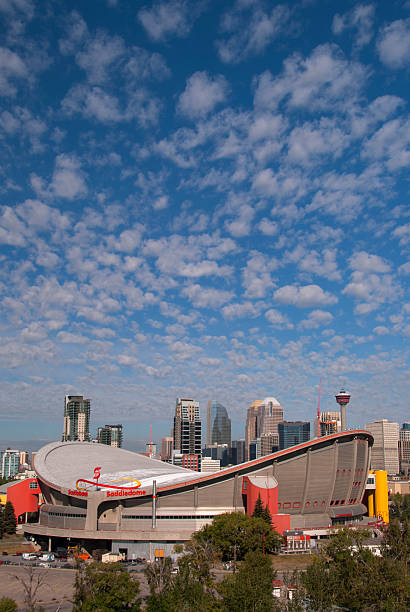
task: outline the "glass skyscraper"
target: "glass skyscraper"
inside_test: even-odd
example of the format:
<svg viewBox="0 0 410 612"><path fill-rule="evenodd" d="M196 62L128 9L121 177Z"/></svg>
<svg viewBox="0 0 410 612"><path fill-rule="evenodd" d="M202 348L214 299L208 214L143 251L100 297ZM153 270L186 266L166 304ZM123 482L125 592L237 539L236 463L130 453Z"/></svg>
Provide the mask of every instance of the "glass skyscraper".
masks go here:
<svg viewBox="0 0 410 612"><path fill-rule="evenodd" d="M301 443L309 441L310 437L310 422L304 422L300 421L292 422L284 421L278 424L279 442L279 448L282 450Z"/></svg>
<svg viewBox="0 0 410 612"><path fill-rule="evenodd" d="M213 400L208 402L207 407L207 419L206 442L207 446L215 444L227 444L229 447L231 443L231 422L226 409L221 403Z"/></svg>

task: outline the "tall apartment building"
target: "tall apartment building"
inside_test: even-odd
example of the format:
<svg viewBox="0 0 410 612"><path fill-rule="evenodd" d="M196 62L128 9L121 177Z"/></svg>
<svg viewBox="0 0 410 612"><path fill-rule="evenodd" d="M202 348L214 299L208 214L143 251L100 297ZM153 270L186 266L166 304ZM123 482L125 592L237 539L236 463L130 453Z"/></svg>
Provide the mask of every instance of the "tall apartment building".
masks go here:
<svg viewBox="0 0 410 612"><path fill-rule="evenodd" d="M382 419L366 424L366 429L371 432L374 438L374 443L371 454L371 468L375 470L386 470L389 475L395 475L399 473L399 424L394 422L390 422L386 419Z"/></svg>
<svg viewBox="0 0 410 612"><path fill-rule="evenodd" d="M257 427L257 437L268 434L274 434L278 435L278 426L283 420L283 409L278 401L274 397L270 397L263 400L263 402L258 406Z"/></svg>
<svg viewBox="0 0 410 612"><path fill-rule="evenodd" d="M319 422L320 428L320 436L324 436L336 433L341 432L341 415L340 411L326 411L324 412L320 412L320 418ZM317 435L316 431L314 435ZM317 424L317 418L316 421Z"/></svg>
<svg viewBox="0 0 410 612"><path fill-rule="evenodd" d="M170 437L163 437L161 441L161 460L167 462L171 462L172 457L173 443L173 437L168 436Z"/></svg>
<svg viewBox="0 0 410 612"><path fill-rule="evenodd" d="M89 423L90 419L90 413L91 399L85 399L81 396L67 395L65 396L64 409L64 426L62 438L62 441L90 441Z"/></svg>
<svg viewBox="0 0 410 612"><path fill-rule="evenodd" d="M410 471L410 422L405 422L399 432L399 462L400 472L409 475Z"/></svg>
<svg viewBox="0 0 410 612"><path fill-rule="evenodd" d="M99 427L97 433L97 441L98 443L120 448L122 447L123 435L122 424L112 425L107 425L107 424L103 427Z"/></svg>
<svg viewBox="0 0 410 612"><path fill-rule="evenodd" d="M282 450L301 443L309 441L310 437L310 422L297 421L293 422L284 421L278 425L279 435L279 444L280 450Z"/></svg>
<svg viewBox="0 0 410 612"><path fill-rule="evenodd" d="M20 466L28 466L29 464L29 453L26 451L20 451L19 462Z"/></svg>
<svg viewBox="0 0 410 612"><path fill-rule="evenodd" d="M258 409L259 405L262 404L262 400L255 400L247 410L247 415L245 431L245 461L250 460L250 445L251 441L257 438Z"/></svg>
<svg viewBox="0 0 410 612"><path fill-rule="evenodd" d="M201 457L202 427L200 418L199 403L190 398L177 398L174 421L173 463L179 463L184 467L188 467L200 471ZM189 460L184 458L184 456L189 456ZM193 457L197 455L197 460ZM190 467L196 465L196 467Z"/></svg>
<svg viewBox="0 0 410 612"><path fill-rule="evenodd" d="M230 445L231 441L231 422L226 409L222 404L214 400L208 402L207 407L206 443L206 445L219 444L226 444Z"/></svg>
<svg viewBox="0 0 410 612"><path fill-rule="evenodd" d="M20 452L21 451L17 450L8 449L0 452L0 457L1 477L4 478L9 479L18 474L19 467L20 461Z"/></svg>

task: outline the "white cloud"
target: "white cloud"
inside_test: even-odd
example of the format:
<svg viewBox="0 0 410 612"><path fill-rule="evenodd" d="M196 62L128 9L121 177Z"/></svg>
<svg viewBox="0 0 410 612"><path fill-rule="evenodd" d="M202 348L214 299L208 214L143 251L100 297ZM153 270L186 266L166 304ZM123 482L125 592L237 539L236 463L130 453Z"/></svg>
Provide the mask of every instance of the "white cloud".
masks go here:
<svg viewBox="0 0 410 612"><path fill-rule="evenodd" d="M410 223L409 223L396 227L392 233L395 237L399 239L399 242L401 246L407 245L410 241ZM403 270L408 270L409 266L409 262L403 266Z"/></svg>
<svg viewBox="0 0 410 612"><path fill-rule="evenodd" d="M318 122L312 123L306 123L293 129L289 136L288 147L288 153L290 161L306 165L312 165L317 164L317 157L325 155L328 159L331 155L335 158L339 158L349 143L349 139L346 133L338 126L341 122L338 120L322 119Z"/></svg>
<svg viewBox="0 0 410 612"><path fill-rule="evenodd" d="M380 59L387 67L394 69L403 68L410 64L410 17L409 19L399 20L393 22L383 28L379 36L377 46Z"/></svg>
<svg viewBox="0 0 410 612"><path fill-rule="evenodd" d="M353 270L357 270L364 273L386 273L390 271L391 267L384 259L377 255L371 254L364 251L360 251L352 255L349 260L349 265Z"/></svg>
<svg viewBox="0 0 410 612"><path fill-rule="evenodd" d="M290 15L290 11L286 5L278 5L269 12L265 11L258 3L249 3L237 2L236 7L225 15L222 21L222 31L227 34L226 38L220 39L217 43L218 52L221 60L227 63L238 63L249 56L259 54L276 38L282 33L287 26ZM241 9L251 9L251 14L241 14Z"/></svg>
<svg viewBox="0 0 410 612"><path fill-rule="evenodd" d="M71 200L84 196L87 192L87 187L84 178L84 173L82 172L80 163L75 156L71 156L64 154L56 156L55 168L50 186L51 189L55 196Z"/></svg>
<svg viewBox="0 0 410 612"><path fill-rule="evenodd" d="M367 314L377 308L379 304L386 302L391 302L397 300L403 291L390 272L391 266L383 259L379 256L370 254L366 252L359 252L352 255L349 261L350 266L353 270L350 282L347 284L342 293L349 295L365 303L356 305L355 312L358 314Z"/></svg>
<svg viewBox="0 0 410 612"><path fill-rule="evenodd" d="M214 288L206 288L197 284L192 284L183 288L181 292L182 295L190 299L193 304L196 308L207 308L218 309L225 303L231 300L233 296L233 292Z"/></svg>
<svg viewBox="0 0 410 612"><path fill-rule="evenodd" d="M290 285L284 286L274 292L274 296L275 300L280 303L293 305L299 308L306 308L321 305L329 305L334 304L338 301L337 298L328 292L323 290L320 286L314 284L302 286Z"/></svg>
<svg viewBox="0 0 410 612"><path fill-rule="evenodd" d="M272 236L278 233L279 232L279 228L277 223L266 218L264 218L258 223L257 227L260 231L263 234L267 236Z"/></svg>
<svg viewBox="0 0 410 612"><path fill-rule="evenodd" d="M364 144L362 152L363 159L385 160L389 170L398 170L410 167L410 120L406 120L398 117L383 124Z"/></svg>
<svg viewBox="0 0 410 612"><path fill-rule="evenodd" d="M389 329L385 326L376 326L373 330L374 333L379 336L385 335L390 333Z"/></svg>
<svg viewBox="0 0 410 612"><path fill-rule="evenodd" d="M169 203L169 199L167 195L162 195L155 200L153 204L153 209L156 210L163 210L168 207Z"/></svg>
<svg viewBox="0 0 410 612"><path fill-rule="evenodd" d="M226 221L225 224L226 229L235 237L242 237L250 234L252 221L254 217L255 213L254 209L250 206L246 204L242 204L239 208L237 217L230 221Z"/></svg>
<svg viewBox="0 0 410 612"><path fill-rule="evenodd" d="M276 78L267 70L255 80L256 87L254 99L255 106L259 109L275 109L285 99L291 109L298 109L303 108L311 112L321 109L332 109L341 108L346 101L352 101L364 85L367 77L367 70L360 63L347 61L337 45L325 44L314 49L310 56L304 60L298 53L285 60L283 73Z"/></svg>
<svg viewBox="0 0 410 612"><path fill-rule="evenodd" d="M138 18L150 37L155 41L161 42L174 36L181 38L187 36L191 29L196 18L201 12L202 6L202 2L190 3L184 0L172 0L167 2L159 2L149 7L142 8L138 13Z"/></svg>
<svg viewBox="0 0 410 612"><path fill-rule="evenodd" d="M336 14L333 20L332 26L332 30L334 34L338 35L342 34L345 30L354 30L356 35L355 40L355 45L359 48L369 44L373 36L373 30L375 7L371 4L359 4L348 12L342 15Z"/></svg>
<svg viewBox="0 0 410 612"><path fill-rule="evenodd" d="M333 319L333 315L330 312L321 310L314 310L309 313L308 317L299 324L300 328L305 329L314 329L326 325L330 324Z"/></svg>
<svg viewBox="0 0 410 612"><path fill-rule="evenodd" d="M60 331L57 335L57 337L58 341L62 343L81 344L85 344L89 342L89 339L82 335L63 331Z"/></svg>
<svg viewBox="0 0 410 612"><path fill-rule="evenodd" d="M189 77L184 92L180 95L177 106L179 112L193 119L200 117L204 117L219 104L225 101L228 93L228 84L225 78L221 74L213 77L204 71L198 71Z"/></svg>
<svg viewBox="0 0 410 612"><path fill-rule="evenodd" d="M16 79L23 79L28 77L27 67L21 58L16 53L5 47L0 47L0 95L7 96L13 96L16 94L17 90L13 82Z"/></svg>
<svg viewBox="0 0 410 612"><path fill-rule="evenodd" d="M87 79L92 83L101 83L105 81L109 75L110 70L114 69L118 61L125 53L124 41L119 36L110 37L105 33L99 32L94 39L89 40L87 45L84 50L80 51L76 54L76 62L87 74Z"/></svg>
<svg viewBox="0 0 410 612"><path fill-rule="evenodd" d="M223 307L221 312L224 318L230 320L240 318L255 317L259 316L261 309L260 304L255 304L251 302L244 302L242 303L233 303Z"/></svg>
<svg viewBox="0 0 410 612"><path fill-rule="evenodd" d="M276 309L270 309L265 312L265 317L272 326L279 328L285 328L289 329L293 328L293 324L291 324L286 316Z"/></svg>
<svg viewBox="0 0 410 612"><path fill-rule="evenodd" d="M59 47L62 54L66 55L74 53L89 35L87 26L84 20L77 11L72 11L66 21L66 37L59 40Z"/></svg>
<svg viewBox="0 0 410 612"><path fill-rule="evenodd" d="M222 364L222 360L218 358L201 358L198 360L200 364L205 366L206 367L217 367L221 365Z"/></svg>
<svg viewBox="0 0 410 612"><path fill-rule="evenodd" d="M300 259L298 266L301 271L310 272L319 276L323 276L331 280L341 280L341 274L338 268L336 258L336 250L332 249L322 249L324 250L320 253L314 250L308 252L304 252Z"/></svg>
<svg viewBox="0 0 410 612"><path fill-rule="evenodd" d="M271 272L278 267L278 262L273 258L267 256L262 253L255 251L251 251L247 260L246 267L242 270L243 278L242 283L245 289L245 296L248 298L264 298L269 290L273 288L274 284L271 277Z"/></svg>

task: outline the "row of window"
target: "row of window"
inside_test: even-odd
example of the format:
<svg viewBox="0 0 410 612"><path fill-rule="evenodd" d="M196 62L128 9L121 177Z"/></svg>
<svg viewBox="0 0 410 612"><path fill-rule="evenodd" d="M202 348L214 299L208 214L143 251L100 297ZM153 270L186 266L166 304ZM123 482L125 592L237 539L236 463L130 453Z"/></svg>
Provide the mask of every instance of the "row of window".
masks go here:
<svg viewBox="0 0 410 612"><path fill-rule="evenodd" d="M331 500L330 505L331 506L336 505L344 505L346 500ZM348 504L353 504L357 502L357 498L352 498L348 500Z"/></svg>
<svg viewBox="0 0 410 612"><path fill-rule="evenodd" d="M190 520L207 519L211 519L215 518L215 515L194 515L190 516L184 515L183 516L179 515L160 515L155 517L158 519L177 519ZM126 515L121 517L124 519L130 519L137 520L144 519L151 520L152 517L149 515Z"/></svg>
<svg viewBox="0 0 410 612"><path fill-rule="evenodd" d="M51 516L56 516L70 518L86 518L86 514L70 514L55 512L48 512L48 515Z"/></svg>

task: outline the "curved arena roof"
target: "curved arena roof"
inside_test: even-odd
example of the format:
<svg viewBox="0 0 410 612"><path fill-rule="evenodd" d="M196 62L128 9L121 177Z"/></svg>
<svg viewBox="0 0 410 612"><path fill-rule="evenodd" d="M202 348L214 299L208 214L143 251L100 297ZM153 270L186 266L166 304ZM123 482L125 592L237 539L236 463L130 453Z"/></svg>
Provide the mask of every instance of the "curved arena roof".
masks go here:
<svg viewBox="0 0 410 612"><path fill-rule="evenodd" d="M203 474L174 465L123 449L96 443L82 442L55 442L42 447L35 457L35 470L43 481L52 486L59 488L75 489L77 479L94 480L94 467L100 467L100 474L99 483L107 485L121 479L124 487L132 484L132 479L136 479L141 482L142 487L150 486L155 478L158 485L162 483L170 485L202 477Z"/></svg>

